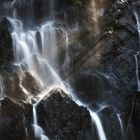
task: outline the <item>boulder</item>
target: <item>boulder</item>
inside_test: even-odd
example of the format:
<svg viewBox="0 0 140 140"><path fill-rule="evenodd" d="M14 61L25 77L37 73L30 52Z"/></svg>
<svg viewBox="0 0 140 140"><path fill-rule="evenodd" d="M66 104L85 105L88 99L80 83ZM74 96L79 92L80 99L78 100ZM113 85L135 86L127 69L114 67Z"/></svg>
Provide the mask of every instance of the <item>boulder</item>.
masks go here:
<svg viewBox="0 0 140 140"><path fill-rule="evenodd" d="M40 125L44 130L49 137L54 140L58 139L65 140L72 140L74 139L79 140L83 140L87 139L90 140L92 135L91 132L91 120L90 115L86 108L79 106L66 95L63 90L59 89L54 89L49 92L49 97L45 97L38 105L37 108L38 120Z"/></svg>
<svg viewBox="0 0 140 140"><path fill-rule="evenodd" d="M33 98L43 90L43 86L41 82L36 79L30 72L26 71L17 71L15 72L11 75L9 77L7 76L4 80L4 94L8 96L10 98L17 102L20 102L25 101L30 102L32 98Z"/></svg>

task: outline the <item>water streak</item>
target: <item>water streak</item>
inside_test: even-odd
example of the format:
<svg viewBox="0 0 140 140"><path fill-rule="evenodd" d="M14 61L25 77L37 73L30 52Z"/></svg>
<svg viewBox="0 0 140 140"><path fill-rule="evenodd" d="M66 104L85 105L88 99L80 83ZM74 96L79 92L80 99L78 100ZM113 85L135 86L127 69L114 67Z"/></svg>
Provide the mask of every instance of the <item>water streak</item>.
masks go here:
<svg viewBox="0 0 140 140"><path fill-rule="evenodd" d="M124 140L124 131L123 124L120 114L117 114L117 115L119 122L121 130L122 136L122 140Z"/></svg>
<svg viewBox="0 0 140 140"><path fill-rule="evenodd" d="M137 11L135 10L134 9L134 13L136 20L137 24L137 28L139 37L139 43L140 41L140 19ZM139 44L139 52L140 50L140 42Z"/></svg>
<svg viewBox="0 0 140 140"><path fill-rule="evenodd" d="M133 56L135 57L136 67L136 72L137 86L137 90L140 91L140 84L139 73L139 69L138 60L139 52L138 52Z"/></svg>
<svg viewBox="0 0 140 140"><path fill-rule="evenodd" d="M4 87L3 80L0 76L0 100L3 100L5 98L4 91Z"/></svg>
<svg viewBox="0 0 140 140"><path fill-rule="evenodd" d="M100 140L107 140L107 139L104 132L101 122L101 121L98 115L94 112L90 110L89 110L92 120L95 124L97 128L98 132L98 133Z"/></svg>
<svg viewBox="0 0 140 140"><path fill-rule="evenodd" d="M41 138L41 140L49 140L49 139L45 134L43 130L38 124L38 119L37 121L38 117L37 119L37 114L36 110L37 104L34 104L33 107L33 126L36 139L37 138Z"/></svg>
<svg viewBox="0 0 140 140"><path fill-rule="evenodd" d="M139 44L139 47L137 53L134 55L136 64L136 72L137 86L137 90L140 91L140 85L139 72L139 68L138 57L140 53L140 43ZM138 33L139 37L139 41L140 42L140 23L139 17L137 12L135 11L137 10L134 10L134 14L136 18L137 26Z"/></svg>

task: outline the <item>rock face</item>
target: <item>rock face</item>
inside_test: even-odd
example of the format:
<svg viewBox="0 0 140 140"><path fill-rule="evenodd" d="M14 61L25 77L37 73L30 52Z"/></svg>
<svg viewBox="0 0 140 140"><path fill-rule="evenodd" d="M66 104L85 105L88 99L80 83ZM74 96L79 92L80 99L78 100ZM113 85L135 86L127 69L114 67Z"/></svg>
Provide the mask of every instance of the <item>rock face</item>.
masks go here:
<svg viewBox="0 0 140 140"><path fill-rule="evenodd" d="M39 123L51 139L57 140L55 139L74 140L83 140L87 139L90 140L92 135L91 132L91 119L89 113L86 108L78 106L75 102L70 99L62 90L58 89L54 89L49 93L50 95L49 97L45 99L45 98L38 104L37 109Z"/></svg>
<svg viewBox="0 0 140 140"><path fill-rule="evenodd" d="M73 101L60 89L54 89L48 93L49 97L48 96L43 98L39 103L37 107L37 115L38 123L42 128L50 139L51 140L55 140L59 139L70 140L76 139L77 140L86 140L84 139L93 140L92 135L94 131L94 129L92 129L90 115L86 108L79 106ZM7 97L1 101L0 116L0 137L4 139L5 140L26 140L28 139L33 140L37 139L34 135L33 127L32 126L33 122L32 109L32 105L28 104L23 104L21 105L17 104L8 98Z"/></svg>
<svg viewBox="0 0 140 140"><path fill-rule="evenodd" d="M0 21L0 48L1 56L0 63L0 67L8 64L9 66L9 62L10 64L13 60L13 52L12 43L12 39L10 35L9 29L7 28L9 28L9 24L7 19L5 18L1 18Z"/></svg>
<svg viewBox="0 0 140 140"><path fill-rule="evenodd" d="M140 137L139 128L140 130L140 92L136 92L135 95L136 93L135 104L133 115L133 117L132 120L133 118L135 132L136 140L138 140Z"/></svg>
<svg viewBox="0 0 140 140"><path fill-rule="evenodd" d="M9 76L6 76L5 80L4 78L4 94L8 96L8 97L12 99L16 102L20 102L25 101L30 102L33 97L34 97L41 92L44 87L41 83L41 82L36 79L30 72L26 71L17 71L13 73Z"/></svg>
<svg viewBox="0 0 140 140"><path fill-rule="evenodd" d="M1 105L0 110L0 138L2 138L4 140L26 140L26 134L24 120L23 108L19 105L15 103L8 98L6 97L5 99L0 102Z"/></svg>
<svg viewBox="0 0 140 140"><path fill-rule="evenodd" d="M106 87L110 88L110 84L109 83L104 76L99 73L94 74L88 73L83 73L76 75L74 78L73 83L72 81L73 88L79 98L88 104L90 104L94 102L98 102L102 100L104 97L106 93L105 87L106 89Z"/></svg>

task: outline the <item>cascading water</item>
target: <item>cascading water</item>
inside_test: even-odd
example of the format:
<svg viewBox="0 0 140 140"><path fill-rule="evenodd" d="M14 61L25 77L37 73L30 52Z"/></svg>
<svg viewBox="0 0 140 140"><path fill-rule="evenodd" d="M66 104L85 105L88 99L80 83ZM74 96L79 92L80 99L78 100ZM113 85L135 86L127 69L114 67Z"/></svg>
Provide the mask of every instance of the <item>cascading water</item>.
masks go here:
<svg viewBox="0 0 140 140"><path fill-rule="evenodd" d="M74 93L73 95L73 93L69 86L67 87L69 87L68 90L71 94L71 98L74 100L77 105L86 107L88 110L90 114L91 118L91 123L92 127L94 123L95 124L98 134L99 140L107 140L104 129L103 128L100 118L97 113L101 111L102 109L96 112L92 111L87 104L82 103L75 95Z"/></svg>
<svg viewBox="0 0 140 140"><path fill-rule="evenodd" d="M139 67L138 58L140 51L140 42L139 44L139 48L136 54L134 55L136 64L136 72L137 86L137 90L140 91L140 85L139 72ZM139 38L139 42L140 40L140 22L138 14L134 9L134 14L136 18L137 23L137 27Z"/></svg>
<svg viewBox="0 0 140 140"><path fill-rule="evenodd" d="M47 84L49 87L55 83L56 85L61 83L61 81L59 77L55 74L54 73L53 68L55 67L56 61L57 49L56 44L56 30L58 30L53 27L53 22L48 22L39 29L35 30L32 30L24 31L23 28L21 21L9 18L9 20L11 23L13 27L13 31L12 36L13 40L14 52L15 59L14 63L19 66L26 65L29 71L39 77L43 83ZM38 46L37 41L37 37L36 39L37 33L39 33L41 40L40 46Z"/></svg>
<svg viewBox="0 0 140 140"><path fill-rule="evenodd" d="M0 115L1 113L1 99L2 101L5 97L4 92L4 87L3 80L0 76Z"/></svg>
<svg viewBox="0 0 140 140"><path fill-rule="evenodd" d="M64 87L62 83L62 81L54 69L56 64L57 47L56 34L57 29L53 26L53 22L48 22L39 28L35 30L31 30L25 31L23 28L22 22L18 20L14 19L8 18L12 25L13 29L12 35L13 43L14 59L15 57L14 64L14 65L18 65L21 70L24 64L29 71L31 73L36 77L41 80L42 83L46 85L48 89L53 86L53 87L57 87L58 86L63 88ZM33 104L33 118L34 122L33 127L34 125L35 135L38 137L43 137L43 139L47 139L49 138L45 137L44 133L42 129L38 124L37 121L36 107L36 103L34 106ZM38 46L36 37L37 33L39 33L41 40L40 46Z"/></svg>
<svg viewBox="0 0 140 140"><path fill-rule="evenodd" d="M37 114L36 110L37 104L34 104L33 107L33 124L35 136L37 138L41 138L41 140L49 140L49 139L45 134L42 128L38 125Z"/></svg>
<svg viewBox="0 0 140 140"><path fill-rule="evenodd" d="M138 60L139 52L138 52L133 56L135 57L136 67L136 72L137 86L137 90L140 91L140 84L139 73L139 69Z"/></svg>
<svg viewBox="0 0 140 140"><path fill-rule="evenodd" d="M3 100L5 98L4 91L4 87L3 80L0 76L0 100Z"/></svg>
<svg viewBox="0 0 140 140"><path fill-rule="evenodd" d="M22 67L26 67L26 69L41 81L46 87L45 91L47 91L52 87L61 87L62 89L66 89L66 88L63 83L63 82L57 73L57 48L58 50L57 42L57 32L59 32L59 28L55 27L54 21L48 21L40 27L31 30L29 29L24 29L22 22L16 18L16 13L14 13L16 11L13 11L13 12L14 18L8 18L13 28L13 32L11 34L13 41L14 61L14 65L16 65L22 69ZM38 102L34 104L33 105L33 125L35 136L36 138L40 138L42 140L47 140L49 139L45 134L42 128L39 126L38 121L37 115L36 108L41 98L44 97L47 92L42 93L44 94L41 93L37 96L40 98ZM99 138L101 140L105 140L107 139L99 117L96 113L90 110L87 106L82 103L71 93L71 95L70 95L75 102L79 105L81 105L87 107L90 113L92 119L92 123L95 123L98 132ZM69 54L68 43L69 41L67 32L65 32L66 38L65 42L66 44L66 53L65 66L64 66L67 71L66 75L69 76L68 69L69 71L69 65L70 59ZM54 0L53 1L49 1L50 5L51 14L52 20L54 17ZM39 42L38 40L39 37ZM69 90L68 93L70 92Z"/></svg>
<svg viewBox="0 0 140 140"><path fill-rule="evenodd" d="M89 109L92 120L96 125L99 137L100 140L107 140L105 133L102 126L101 121L98 115L94 112L90 110Z"/></svg>

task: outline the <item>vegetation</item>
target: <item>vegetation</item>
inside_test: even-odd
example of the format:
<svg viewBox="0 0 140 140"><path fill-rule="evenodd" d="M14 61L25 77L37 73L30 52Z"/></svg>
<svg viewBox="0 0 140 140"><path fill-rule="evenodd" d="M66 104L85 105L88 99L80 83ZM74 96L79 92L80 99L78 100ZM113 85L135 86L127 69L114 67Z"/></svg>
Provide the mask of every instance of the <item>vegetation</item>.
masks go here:
<svg viewBox="0 0 140 140"><path fill-rule="evenodd" d="M75 4L81 7L83 6L83 0L73 0L74 4Z"/></svg>

